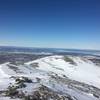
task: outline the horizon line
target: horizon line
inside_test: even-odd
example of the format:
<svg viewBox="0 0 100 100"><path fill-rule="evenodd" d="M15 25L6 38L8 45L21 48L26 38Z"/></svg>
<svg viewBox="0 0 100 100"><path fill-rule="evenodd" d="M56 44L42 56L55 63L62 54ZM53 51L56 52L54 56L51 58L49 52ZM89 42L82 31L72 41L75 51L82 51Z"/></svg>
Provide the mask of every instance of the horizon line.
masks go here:
<svg viewBox="0 0 100 100"><path fill-rule="evenodd" d="M30 49L34 48L38 48L39 50L39 48L50 49L63 49L72 50L70 49L77 50L84 50L89 51L87 50L94 51L100 51L100 49L88 49L76 48L68 48L64 47L66 48L60 47L54 47L56 48L52 47L41 47L37 46L39 47L33 46L20 46L8 45L10 46L6 45L0 45L0 47L8 47L15 48L13 47L20 48L30 48Z"/></svg>

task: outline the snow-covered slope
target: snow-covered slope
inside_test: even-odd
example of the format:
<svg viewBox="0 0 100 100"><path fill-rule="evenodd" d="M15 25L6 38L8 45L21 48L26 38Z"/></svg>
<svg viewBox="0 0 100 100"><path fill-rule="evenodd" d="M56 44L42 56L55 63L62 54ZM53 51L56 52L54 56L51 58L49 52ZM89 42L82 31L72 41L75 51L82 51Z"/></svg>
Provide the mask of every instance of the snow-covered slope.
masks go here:
<svg viewBox="0 0 100 100"><path fill-rule="evenodd" d="M100 88L100 67L95 65L95 64L88 60L88 59L80 57L70 57L72 56L68 57L73 60L74 63L75 61L75 64L71 64L69 60L69 62L65 61L63 56L51 56L47 57L34 61L26 63L28 65L35 63L38 63L38 69L40 69L48 72L49 71L56 73L60 75L65 75L70 78L74 80L75 80L86 83L91 85L95 85L93 86Z"/></svg>
<svg viewBox="0 0 100 100"><path fill-rule="evenodd" d="M89 57L69 56L63 56L53 55L55 56L50 56L42 58L32 61L28 62L23 65L19 65L19 66L11 64L10 62L0 65L0 100L11 100L11 98L18 100L63 100L100 100L100 67L96 65L87 58Z"/></svg>

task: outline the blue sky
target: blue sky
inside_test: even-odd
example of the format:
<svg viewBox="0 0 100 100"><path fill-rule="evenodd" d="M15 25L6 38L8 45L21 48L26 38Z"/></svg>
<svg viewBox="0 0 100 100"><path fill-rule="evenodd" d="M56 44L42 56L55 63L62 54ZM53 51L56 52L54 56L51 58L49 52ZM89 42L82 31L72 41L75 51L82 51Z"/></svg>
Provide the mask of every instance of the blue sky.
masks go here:
<svg viewBox="0 0 100 100"><path fill-rule="evenodd" d="M0 45L15 46L37 47L41 47L66 48L71 48L90 49L100 49L100 44L99 46L100 40L100 0L0 0Z"/></svg>

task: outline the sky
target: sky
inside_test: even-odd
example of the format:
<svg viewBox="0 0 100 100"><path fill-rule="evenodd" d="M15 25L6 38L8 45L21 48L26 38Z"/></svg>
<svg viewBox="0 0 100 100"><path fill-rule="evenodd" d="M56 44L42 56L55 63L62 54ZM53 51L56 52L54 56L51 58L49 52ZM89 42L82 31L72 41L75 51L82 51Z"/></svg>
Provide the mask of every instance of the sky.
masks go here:
<svg viewBox="0 0 100 100"><path fill-rule="evenodd" d="M0 0L0 45L3 46L14 46L33 47L39 47L58 48L66 48L85 49L96 49L100 50L100 0Z"/></svg>

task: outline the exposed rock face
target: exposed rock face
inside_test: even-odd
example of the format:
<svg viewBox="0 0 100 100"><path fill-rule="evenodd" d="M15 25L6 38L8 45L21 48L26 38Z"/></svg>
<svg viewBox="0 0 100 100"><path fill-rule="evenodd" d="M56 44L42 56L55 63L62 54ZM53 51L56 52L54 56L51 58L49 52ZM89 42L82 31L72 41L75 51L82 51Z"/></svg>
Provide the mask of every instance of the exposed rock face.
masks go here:
<svg viewBox="0 0 100 100"><path fill-rule="evenodd" d="M25 88L26 87L25 83L29 83L33 82L29 79L25 77L19 77L18 79L17 77L15 81L17 82L15 84L8 87L6 91L4 91L6 97L7 96L8 96L12 98L18 98L28 100L51 100L49 99L56 100L78 100L76 98L71 96L68 94L64 94L58 91L53 91L55 90L51 89L44 85L40 85L37 89L30 94L26 95L25 93L27 93L27 91L23 92L21 89L21 88ZM33 86L34 88L34 85Z"/></svg>

